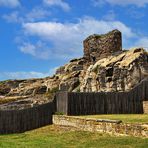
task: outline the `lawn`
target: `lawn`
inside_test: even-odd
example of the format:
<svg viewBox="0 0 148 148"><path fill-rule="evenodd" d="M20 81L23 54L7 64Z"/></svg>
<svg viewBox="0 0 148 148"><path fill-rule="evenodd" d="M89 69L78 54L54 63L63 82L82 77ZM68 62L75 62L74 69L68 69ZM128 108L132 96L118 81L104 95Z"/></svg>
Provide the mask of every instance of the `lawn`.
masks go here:
<svg viewBox="0 0 148 148"><path fill-rule="evenodd" d="M108 119L117 120L121 120L125 123L148 123L148 114L117 114L113 115L114 114L110 115L93 115L79 116L82 118L88 118L103 119Z"/></svg>
<svg viewBox="0 0 148 148"><path fill-rule="evenodd" d="M112 148L110 147L117 148L147 148L148 146L148 139L144 138L129 137L121 136L119 137L111 136L107 134L94 133L81 131L76 131L73 129L66 127L61 127L53 125L51 125L42 128L27 132L21 134L7 135L1 135L0 138L0 148L76 148L74 147L83 148Z"/></svg>

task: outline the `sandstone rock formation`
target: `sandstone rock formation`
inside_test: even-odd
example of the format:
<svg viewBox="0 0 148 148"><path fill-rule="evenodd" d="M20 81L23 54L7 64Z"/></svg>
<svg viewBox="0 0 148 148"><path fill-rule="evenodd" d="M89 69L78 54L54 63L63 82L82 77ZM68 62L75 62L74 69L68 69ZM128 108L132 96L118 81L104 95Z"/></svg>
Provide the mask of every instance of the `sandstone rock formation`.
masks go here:
<svg viewBox="0 0 148 148"><path fill-rule="evenodd" d="M124 51L119 54L116 54L116 53L109 57L98 60L94 65L90 65L88 69L81 84L80 91L89 92L108 91L126 91L130 90L143 79L145 78L148 73L148 56L144 49L140 48L134 48L136 49L132 49L129 51Z"/></svg>
<svg viewBox="0 0 148 148"><path fill-rule="evenodd" d="M54 93L58 90L64 91L83 92L96 92L103 91L107 92L112 91L126 91L130 90L142 80L148 76L148 53L142 48L136 48L129 50L122 50L122 41L121 32L117 30L114 30L104 35L92 35L84 40L84 56L81 58L72 60L67 64L57 69L56 73L52 77L48 77L40 79L16 80L11 80L0 82L0 109L5 109L9 108L12 109L19 108L24 108L28 107L33 106L47 102L52 98Z"/></svg>

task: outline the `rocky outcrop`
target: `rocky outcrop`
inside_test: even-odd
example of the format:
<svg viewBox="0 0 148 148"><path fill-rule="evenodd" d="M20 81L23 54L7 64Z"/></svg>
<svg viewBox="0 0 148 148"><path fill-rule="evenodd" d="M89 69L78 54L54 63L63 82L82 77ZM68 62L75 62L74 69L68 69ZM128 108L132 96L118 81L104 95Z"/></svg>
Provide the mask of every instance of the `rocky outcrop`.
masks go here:
<svg viewBox="0 0 148 148"><path fill-rule="evenodd" d="M84 56L81 58L72 60L67 64L57 69L56 73L52 77L48 77L40 79L16 80L12 80L4 81L0 83L0 109L13 106L15 108L24 108L30 106L41 104L47 102L54 97L54 93L58 90L65 91L80 92L96 92L103 91L107 92L112 91L126 91L130 90L142 80L148 76L148 53L142 48L135 48L128 51L122 50L122 43L121 32L117 30L114 30L104 35L92 35L84 40Z"/></svg>
<svg viewBox="0 0 148 148"><path fill-rule="evenodd" d="M6 103L0 103L0 109L3 110L18 110L32 107L40 105L46 103L50 101L48 97L44 95L36 95L35 97L31 96L22 96L8 97L4 98L4 102Z"/></svg>
<svg viewBox="0 0 148 148"><path fill-rule="evenodd" d="M71 62L62 67L63 68L63 72L62 74L57 72L56 71L58 78L59 76L60 81L59 85L59 89L63 91L77 91L79 90L80 82L80 78L79 80L80 75L83 70L85 62L84 58L79 58L81 59L74 59L70 61Z"/></svg>
<svg viewBox="0 0 148 148"><path fill-rule="evenodd" d="M24 108L31 106L42 104L48 102L52 99L53 96L48 94L48 87L47 83L50 79L54 82L55 81L53 77L52 80L49 76L48 78L41 79L37 79L19 80L12 80L4 81L0 83L0 109L4 109L8 107L8 109ZM53 82L53 86L52 83L50 84L54 87L55 84ZM55 86L58 87L58 84ZM51 85L50 88L52 89Z"/></svg>
<svg viewBox="0 0 148 148"><path fill-rule="evenodd" d="M129 51L124 51L118 55L119 54L110 56L97 61L94 65L90 65L88 69L87 70L86 74L83 79L81 84L80 91L85 92L93 92L104 91L108 92L113 91L126 91L130 90L143 79L145 78L148 73L148 54L141 48L134 48L136 49L132 49Z"/></svg>

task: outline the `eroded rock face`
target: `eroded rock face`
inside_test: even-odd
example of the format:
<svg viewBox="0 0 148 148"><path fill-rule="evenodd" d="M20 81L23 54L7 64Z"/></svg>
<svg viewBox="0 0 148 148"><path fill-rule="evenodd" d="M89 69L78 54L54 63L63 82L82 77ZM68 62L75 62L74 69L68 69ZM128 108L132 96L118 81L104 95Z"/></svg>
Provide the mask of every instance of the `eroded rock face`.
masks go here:
<svg viewBox="0 0 148 148"><path fill-rule="evenodd" d="M63 72L62 73L60 72L61 73L56 72L58 77L59 77L60 81L59 86L59 90L66 91L77 91L81 88L79 88L80 84L80 75L83 70L84 67L83 66L85 65L85 61L84 58L79 58L81 59L74 59L70 61L71 62L62 67L63 68Z"/></svg>
<svg viewBox="0 0 148 148"><path fill-rule="evenodd" d="M39 95L34 97L32 96L33 97L25 96L27 97L23 96L22 98L20 97L16 98L18 97L15 97L16 99L12 101L10 101L6 103L1 104L0 102L0 110L18 110L32 107L40 105L48 102L50 101L52 100L50 100L46 97L42 95Z"/></svg>
<svg viewBox="0 0 148 148"><path fill-rule="evenodd" d="M122 45L121 32L117 30L114 30L104 35L92 35L87 38L84 42L84 56L81 58L72 60L67 64L57 69L56 73L52 77L48 77L40 79L15 80L4 81L0 83L0 109L5 109L9 108L13 108L17 109L21 108L25 108L45 103L52 99L54 93L58 90L64 91L79 92L96 92L103 91L107 92L112 91L126 91L130 90L137 84L142 80L148 76L148 54L145 50L141 48L137 48L126 51L122 51Z"/></svg>
<svg viewBox="0 0 148 148"><path fill-rule="evenodd" d="M143 79L145 78L148 73L148 54L141 48L135 48L137 49L132 49L129 51L123 51L121 54L117 55L113 55L102 59L97 61L94 65L90 65L82 82L81 83L80 91L85 92L94 92L103 91L107 92L114 91L126 91L130 90Z"/></svg>

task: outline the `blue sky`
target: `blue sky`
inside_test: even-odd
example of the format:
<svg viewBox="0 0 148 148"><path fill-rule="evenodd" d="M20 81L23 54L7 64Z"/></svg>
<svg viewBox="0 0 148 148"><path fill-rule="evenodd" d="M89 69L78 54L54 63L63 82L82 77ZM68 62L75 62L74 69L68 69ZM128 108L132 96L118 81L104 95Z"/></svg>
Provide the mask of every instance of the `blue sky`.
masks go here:
<svg viewBox="0 0 148 148"><path fill-rule="evenodd" d="M88 35L96 33L100 34L105 33L113 29L119 29L123 34L123 48L129 48L137 46L148 47L148 4L148 0L28 0L30 1L22 0L0 0L0 64L1 62L0 70L0 80L11 79L17 79L41 77L49 76L54 72L56 68L64 64L73 58L80 57L83 55L83 49L82 42Z"/></svg>

